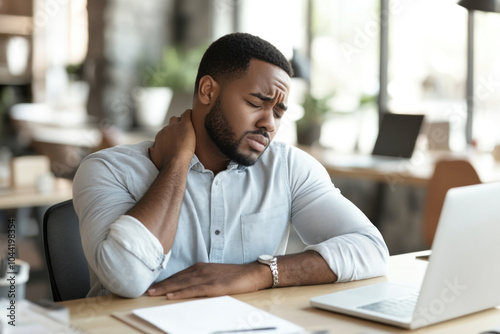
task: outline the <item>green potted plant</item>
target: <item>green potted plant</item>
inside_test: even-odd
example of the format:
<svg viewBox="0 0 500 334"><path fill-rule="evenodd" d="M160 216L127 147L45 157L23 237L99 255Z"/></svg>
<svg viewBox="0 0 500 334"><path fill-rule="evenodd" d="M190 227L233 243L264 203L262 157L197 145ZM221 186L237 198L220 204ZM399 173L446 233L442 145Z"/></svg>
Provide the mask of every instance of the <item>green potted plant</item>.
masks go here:
<svg viewBox="0 0 500 334"><path fill-rule="evenodd" d="M374 94L363 94L359 99L359 109L362 109L370 107L376 105L378 95Z"/></svg>
<svg viewBox="0 0 500 334"><path fill-rule="evenodd" d="M165 120L168 110L175 94L188 95L192 95L198 65L202 55L201 48L197 48L186 51L179 47L171 46L164 49L163 55L160 63L155 66L146 66L142 78L142 87L136 87L134 91L134 96L136 101L137 117L137 121L141 127L154 129L162 126Z"/></svg>
<svg viewBox="0 0 500 334"><path fill-rule="evenodd" d="M321 134L321 129L325 120L327 120L331 112L330 101L333 95L332 93L324 97L318 98L310 93L307 93L302 104L304 111L304 116L296 122L297 130L297 141L299 145L305 145L310 146L319 141Z"/></svg>
<svg viewBox="0 0 500 334"><path fill-rule="evenodd" d="M174 91L187 92L192 93L199 63L202 55L201 51L197 48L186 51L180 47L171 46L164 49L163 55L161 61L156 67L148 66L145 71L143 79L143 87L168 87Z"/></svg>
<svg viewBox="0 0 500 334"><path fill-rule="evenodd" d="M65 98L67 102L75 105L82 106L86 105L89 93L90 88L88 82L85 81L84 64L82 63L77 63L75 64L66 64L65 69L68 77L68 81L67 92Z"/></svg>

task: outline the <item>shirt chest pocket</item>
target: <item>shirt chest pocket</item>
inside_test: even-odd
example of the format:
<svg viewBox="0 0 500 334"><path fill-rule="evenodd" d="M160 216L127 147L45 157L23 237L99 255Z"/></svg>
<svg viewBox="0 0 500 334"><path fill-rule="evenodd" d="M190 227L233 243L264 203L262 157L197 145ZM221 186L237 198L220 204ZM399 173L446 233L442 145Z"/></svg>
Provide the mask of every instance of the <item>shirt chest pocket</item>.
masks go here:
<svg viewBox="0 0 500 334"><path fill-rule="evenodd" d="M274 255L276 252L281 253L281 249L285 250L289 232L289 210L287 205L283 205L275 208L265 210L255 213L241 216L241 225L244 262L251 262L256 260L259 255L266 254Z"/></svg>

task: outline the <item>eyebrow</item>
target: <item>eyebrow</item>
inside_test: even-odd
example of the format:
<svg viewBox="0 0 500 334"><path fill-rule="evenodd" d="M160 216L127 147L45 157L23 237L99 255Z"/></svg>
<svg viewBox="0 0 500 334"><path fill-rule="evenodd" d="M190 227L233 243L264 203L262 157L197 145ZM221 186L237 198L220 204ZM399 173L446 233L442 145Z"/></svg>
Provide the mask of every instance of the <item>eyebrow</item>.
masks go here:
<svg viewBox="0 0 500 334"><path fill-rule="evenodd" d="M269 96L266 96L260 93L251 93L249 94L258 98L263 101L268 102L273 102L274 100L274 98ZM276 105L281 109L285 111L288 109L288 105L287 107L284 103L277 103Z"/></svg>

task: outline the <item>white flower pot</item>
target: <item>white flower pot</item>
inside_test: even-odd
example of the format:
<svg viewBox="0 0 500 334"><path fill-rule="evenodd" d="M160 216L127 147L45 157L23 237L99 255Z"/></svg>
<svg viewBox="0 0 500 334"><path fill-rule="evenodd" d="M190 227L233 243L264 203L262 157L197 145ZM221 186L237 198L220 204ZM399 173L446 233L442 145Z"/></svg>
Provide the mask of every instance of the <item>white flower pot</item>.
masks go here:
<svg viewBox="0 0 500 334"><path fill-rule="evenodd" d="M150 129L157 129L163 126L173 95L173 89L166 87L149 87L145 88L141 87L136 87L134 90L134 97L136 105L136 115L139 126Z"/></svg>

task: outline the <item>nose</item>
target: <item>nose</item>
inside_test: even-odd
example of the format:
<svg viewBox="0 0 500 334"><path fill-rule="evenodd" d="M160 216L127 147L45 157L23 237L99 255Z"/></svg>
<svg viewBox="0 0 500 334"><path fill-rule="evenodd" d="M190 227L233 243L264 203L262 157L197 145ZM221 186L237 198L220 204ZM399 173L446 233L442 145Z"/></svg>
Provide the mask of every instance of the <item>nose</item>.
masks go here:
<svg viewBox="0 0 500 334"><path fill-rule="evenodd" d="M277 123L276 120L274 116L274 112L271 108L267 109L263 110L256 124L257 128L262 129L266 131L271 133L275 131L277 127Z"/></svg>

